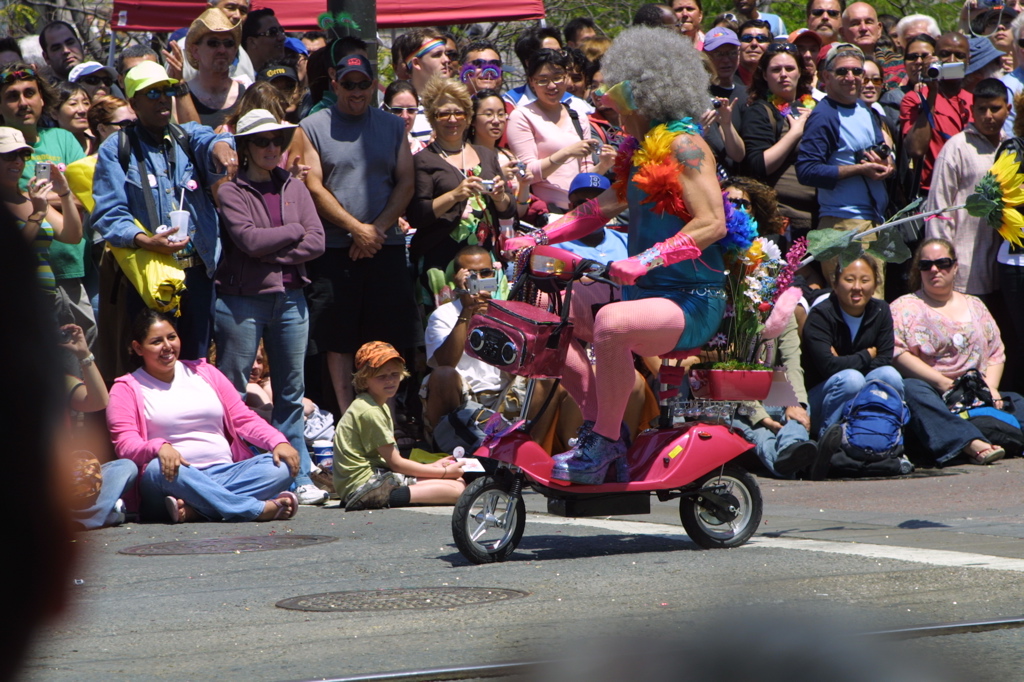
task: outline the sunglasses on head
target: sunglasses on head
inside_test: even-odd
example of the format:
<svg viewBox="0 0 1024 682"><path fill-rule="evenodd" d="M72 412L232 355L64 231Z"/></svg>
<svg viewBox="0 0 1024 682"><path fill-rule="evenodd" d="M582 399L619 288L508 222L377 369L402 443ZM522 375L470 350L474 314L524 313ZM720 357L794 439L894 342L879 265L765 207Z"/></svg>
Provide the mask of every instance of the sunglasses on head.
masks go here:
<svg viewBox="0 0 1024 682"><path fill-rule="evenodd" d="M164 96L171 98L178 96L180 94L180 90L175 86L170 86L161 89L159 88L153 88L145 92L144 96L151 100L157 100Z"/></svg>
<svg viewBox="0 0 1024 682"><path fill-rule="evenodd" d="M940 270L948 270L956 263L955 259L948 257L932 260L925 260L923 259L918 262L918 269L923 272L931 270L934 265L936 267Z"/></svg>
<svg viewBox="0 0 1024 682"><path fill-rule="evenodd" d="M838 67L833 70L834 74L839 77L845 77L850 74L856 77L861 77L864 73L864 69L861 67Z"/></svg>
<svg viewBox="0 0 1024 682"><path fill-rule="evenodd" d="M32 150L23 149L10 152L0 153L0 160L7 162L12 162L19 158L28 161L32 155Z"/></svg>
<svg viewBox="0 0 1024 682"><path fill-rule="evenodd" d="M91 75L79 77L78 81L91 86L98 86L102 84L107 87L111 87L113 82L109 76Z"/></svg>
<svg viewBox="0 0 1024 682"><path fill-rule="evenodd" d="M366 90L370 88L373 82L369 80L365 80L363 81L339 81L339 86L348 91L357 90Z"/></svg>
<svg viewBox="0 0 1024 682"><path fill-rule="evenodd" d="M235 40L230 38L221 40L212 38L208 38L202 42L210 49L218 49L220 46L228 49L235 47Z"/></svg>
<svg viewBox="0 0 1024 682"><path fill-rule="evenodd" d="M385 105L385 109L389 112L397 115L406 114L417 114L419 111L419 107L414 106L412 107L403 107L397 106Z"/></svg>
<svg viewBox="0 0 1024 682"><path fill-rule="evenodd" d="M831 9L811 9L811 15L815 17L820 17L826 14L832 18L838 18L841 12L839 10Z"/></svg>
<svg viewBox="0 0 1024 682"><path fill-rule="evenodd" d="M753 42L764 43L768 43L772 41L771 37L763 34L745 34L739 37L739 39L742 43L749 43Z"/></svg>
<svg viewBox="0 0 1024 682"><path fill-rule="evenodd" d="M266 148L273 144L279 148L283 148L287 146L288 143L286 135L278 135L271 137L251 137L248 141L249 144L261 149Z"/></svg>
<svg viewBox="0 0 1024 682"><path fill-rule="evenodd" d="M34 70L30 68L20 68L20 69L0 71L0 85L6 85L16 81L25 80L33 80L37 78L37 76Z"/></svg>

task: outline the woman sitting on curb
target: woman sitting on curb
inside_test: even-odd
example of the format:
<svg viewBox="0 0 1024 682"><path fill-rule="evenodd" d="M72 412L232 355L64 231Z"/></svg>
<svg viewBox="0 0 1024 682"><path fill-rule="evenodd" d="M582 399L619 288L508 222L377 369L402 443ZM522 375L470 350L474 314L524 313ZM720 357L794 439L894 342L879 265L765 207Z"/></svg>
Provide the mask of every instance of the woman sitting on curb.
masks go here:
<svg viewBox="0 0 1024 682"><path fill-rule="evenodd" d="M145 308L134 322L131 351L142 360L142 368L116 379L110 395L107 419L117 456L132 460L139 466L143 518L169 518L172 523L197 520L260 521L292 518L297 511L297 497L288 490L299 467L298 453L283 435L244 405L236 389L221 372L204 361L178 361L181 342L169 317ZM271 452L254 455L247 442Z"/></svg>

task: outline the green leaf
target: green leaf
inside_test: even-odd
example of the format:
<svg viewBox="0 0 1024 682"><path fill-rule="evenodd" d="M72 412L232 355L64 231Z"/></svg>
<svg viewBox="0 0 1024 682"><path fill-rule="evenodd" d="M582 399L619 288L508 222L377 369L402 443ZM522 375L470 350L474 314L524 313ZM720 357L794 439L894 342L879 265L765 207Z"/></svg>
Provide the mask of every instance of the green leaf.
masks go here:
<svg viewBox="0 0 1024 682"><path fill-rule="evenodd" d="M989 214L1000 208L1000 204L993 200L980 194L970 194L965 202L965 207L969 214L975 217L987 218Z"/></svg>
<svg viewBox="0 0 1024 682"><path fill-rule="evenodd" d="M863 244L860 242L852 242L845 247L838 255L841 269L846 267L855 260L861 257L864 252ZM851 231L852 235L857 233Z"/></svg>
<svg viewBox="0 0 1024 682"><path fill-rule="evenodd" d="M903 239L899 231L894 229L886 229L874 234L878 238L874 241L865 243L866 252L881 261L893 263L900 263L910 258L912 254Z"/></svg>
<svg viewBox="0 0 1024 682"><path fill-rule="evenodd" d="M856 235L856 231L832 229L816 229L808 232L808 250L816 260L823 261L836 257L850 246L852 238ZM858 251L861 246L857 245Z"/></svg>

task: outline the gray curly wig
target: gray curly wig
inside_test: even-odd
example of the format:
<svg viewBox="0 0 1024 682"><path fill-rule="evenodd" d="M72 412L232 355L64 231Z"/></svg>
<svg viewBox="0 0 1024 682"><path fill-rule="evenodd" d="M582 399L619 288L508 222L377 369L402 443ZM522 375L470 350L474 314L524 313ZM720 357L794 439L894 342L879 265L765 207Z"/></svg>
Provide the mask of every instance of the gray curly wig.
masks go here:
<svg viewBox="0 0 1024 682"><path fill-rule="evenodd" d="M616 37L602 60L602 70L606 89L625 80L631 81L633 97L639 113L653 121L666 122L688 117L698 120L709 107L709 77L702 63L700 54L694 47L690 39L670 30L640 26L626 29Z"/></svg>

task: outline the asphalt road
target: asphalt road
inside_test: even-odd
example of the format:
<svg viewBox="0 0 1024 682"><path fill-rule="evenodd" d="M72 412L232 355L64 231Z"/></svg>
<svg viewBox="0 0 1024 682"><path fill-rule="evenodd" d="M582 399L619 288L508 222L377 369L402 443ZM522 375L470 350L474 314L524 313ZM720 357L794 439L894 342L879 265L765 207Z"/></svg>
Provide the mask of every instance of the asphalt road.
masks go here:
<svg viewBox="0 0 1024 682"><path fill-rule="evenodd" d="M506 563L474 567L463 559L452 544L449 509L345 513L336 508L304 508L293 521L252 524L128 525L78 536L85 558L72 589L74 612L42 636L24 674L28 680L288 680L328 678L422 668L569 657L574 663L548 677L605 680L689 672L702 679L742 679L742 665L755 665L763 680L779 656L793 666L798 654L851 671L880 664L888 642L856 639L842 633L1024 615L1024 459L984 468L963 466L902 480L803 482L760 479L766 506L762 529L750 544L736 550L702 551L689 541L679 524L677 504L654 502L651 516L576 521L546 515L543 498L528 494L526 534L516 553ZM1024 680L1024 629L894 643L897 661L916 670L938 669L923 679ZM443 598L441 608L323 613L281 609L274 605L286 598L330 592L453 587L499 588L527 593L502 602L457 606ZM117 550L160 542L245 536L327 535L338 539L331 543L285 550L220 555L128 556ZM789 674L778 679L847 679L815 670L814 675ZM876 670L849 679L884 679Z"/></svg>

